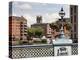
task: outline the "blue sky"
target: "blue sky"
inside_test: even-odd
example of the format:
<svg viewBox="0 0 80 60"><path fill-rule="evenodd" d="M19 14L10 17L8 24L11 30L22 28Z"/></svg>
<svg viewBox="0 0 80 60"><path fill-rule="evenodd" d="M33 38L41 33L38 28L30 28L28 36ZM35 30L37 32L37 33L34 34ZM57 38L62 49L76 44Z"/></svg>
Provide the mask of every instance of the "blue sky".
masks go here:
<svg viewBox="0 0 80 60"><path fill-rule="evenodd" d="M29 26L34 23L36 23L36 16L38 15L42 15L43 19L43 23L47 22L46 23L54 22L59 18L60 18L58 14L62 6L66 14L65 17L69 17L69 5L59 4L55 4L43 3L39 3L25 2L21 2L15 1L13 2L12 3L12 15L15 16L23 16L28 20L28 24ZM10 12L11 10L11 8L9 5ZM10 13L11 16L11 11Z"/></svg>

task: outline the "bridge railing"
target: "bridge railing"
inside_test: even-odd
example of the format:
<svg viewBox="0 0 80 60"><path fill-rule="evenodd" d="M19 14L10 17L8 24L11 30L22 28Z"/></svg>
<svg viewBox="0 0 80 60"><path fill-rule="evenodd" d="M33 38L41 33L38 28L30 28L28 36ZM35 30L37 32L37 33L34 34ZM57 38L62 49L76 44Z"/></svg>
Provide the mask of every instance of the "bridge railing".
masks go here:
<svg viewBox="0 0 80 60"><path fill-rule="evenodd" d="M46 56L44 57L49 56L54 56L54 47L57 46L71 46L71 49L72 55L77 55L78 53L78 44L77 43L74 43L70 44L58 44L56 45L50 44L36 45L24 45L10 46L9 49L9 57L12 58L23 58L36 57L43 57Z"/></svg>

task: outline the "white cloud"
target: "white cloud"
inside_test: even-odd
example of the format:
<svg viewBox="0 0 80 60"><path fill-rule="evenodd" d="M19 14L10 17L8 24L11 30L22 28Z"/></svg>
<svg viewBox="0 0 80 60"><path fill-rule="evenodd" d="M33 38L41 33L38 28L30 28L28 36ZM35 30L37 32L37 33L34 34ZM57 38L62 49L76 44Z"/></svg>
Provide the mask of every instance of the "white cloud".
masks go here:
<svg viewBox="0 0 80 60"><path fill-rule="evenodd" d="M49 13L51 14L47 13L43 16L43 22L49 23L57 21L57 20L59 17L60 16L56 13Z"/></svg>
<svg viewBox="0 0 80 60"><path fill-rule="evenodd" d="M44 6L48 4L46 3L40 3Z"/></svg>
<svg viewBox="0 0 80 60"><path fill-rule="evenodd" d="M49 14L47 13L42 15L43 21L43 23L49 23L57 21L59 17L57 13L55 13ZM36 23L36 16L35 15L27 14L24 16L27 20L27 24L29 27L33 24Z"/></svg>
<svg viewBox="0 0 80 60"><path fill-rule="evenodd" d="M21 9L32 9L32 6L29 4L24 4L17 6Z"/></svg>
<svg viewBox="0 0 80 60"><path fill-rule="evenodd" d="M13 11L12 9L13 13L12 11L13 14L11 15L16 16L24 16L27 20L27 24L29 27L33 24L36 23L36 17L37 15L41 15L43 20L43 23L49 23L54 22L58 20L59 17L60 19L60 17L57 10L55 9L56 7L57 6L53 7L53 9L54 7L53 12L52 14L51 11L53 10L48 8L50 6L47 6L47 3L45 5L43 2L43 4L41 2L41 4L37 4L36 2L33 7L33 4L31 4L23 2L13 2ZM69 6L66 6L65 4L64 9L65 13L66 11L66 16L64 17L68 17L69 15ZM40 6L42 6L40 5L42 4L43 6L42 9L40 7L41 10L40 11L36 10L36 12L33 8L37 7L35 8L38 8L37 5ZM44 6L46 6L47 8L48 9L46 10L44 9L43 11ZM56 10L56 12L54 12L54 10ZM66 8L65 9L65 7L66 7ZM49 12L49 11L50 11L51 12ZM43 12L44 12L44 13L43 14ZM34 6L35 6L35 7L34 7Z"/></svg>
<svg viewBox="0 0 80 60"><path fill-rule="evenodd" d="M13 14L9 16L17 16L17 14L13 13L11 13Z"/></svg>
<svg viewBox="0 0 80 60"><path fill-rule="evenodd" d="M27 19L27 24L30 28L31 24L32 24L36 23L36 19L35 16L33 16L29 14L25 15L27 16L23 16Z"/></svg>
<svg viewBox="0 0 80 60"><path fill-rule="evenodd" d="M23 9L32 9L32 6L30 4L22 2L13 2L13 6L17 8L25 10Z"/></svg>

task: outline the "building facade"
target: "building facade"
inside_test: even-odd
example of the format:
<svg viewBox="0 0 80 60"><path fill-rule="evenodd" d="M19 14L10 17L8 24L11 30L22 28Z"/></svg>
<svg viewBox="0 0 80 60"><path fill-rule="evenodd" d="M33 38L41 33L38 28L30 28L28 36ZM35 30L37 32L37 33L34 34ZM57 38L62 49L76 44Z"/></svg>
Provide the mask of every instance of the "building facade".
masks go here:
<svg viewBox="0 0 80 60"><path fill-rule="evenodd" d="M78 6L76 5L70 5L70 18L72 25L71 36L71 38L75 44L76 43L78 42Z"/></svg>
<svg viewBox="0 0 80 60"><path fill-rule="evenodd" d="M27 20L23 17L11 16L9 18L9 39L10 41L23 40L27 40Z"/></svg>
<svg viewBox="0 0 80 60"><path fill-rule="evenodd" d="M36 23L31 25L31 27L36 27L34 28L41 27L43 30L43 35L47 37L51 37L52 35L51 36L52 32L52 28L51 30L49 23L42 23L42 16L37 16L36 19Z"/></svg>

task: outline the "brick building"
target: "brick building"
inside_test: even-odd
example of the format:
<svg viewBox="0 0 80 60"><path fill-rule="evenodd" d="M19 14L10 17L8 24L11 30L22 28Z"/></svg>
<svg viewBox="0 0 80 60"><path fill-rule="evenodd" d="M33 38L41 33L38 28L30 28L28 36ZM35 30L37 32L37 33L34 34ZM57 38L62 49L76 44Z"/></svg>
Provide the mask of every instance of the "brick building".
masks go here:
<svg viewBox="0 0 80 60"><path fill-rule="evenodd" d="M10 16L9 19L9 40L11 41L22 40L24 40L22 41L27 40L27 21L24 17L20 16L22 17L13 16Z"/></svg>

